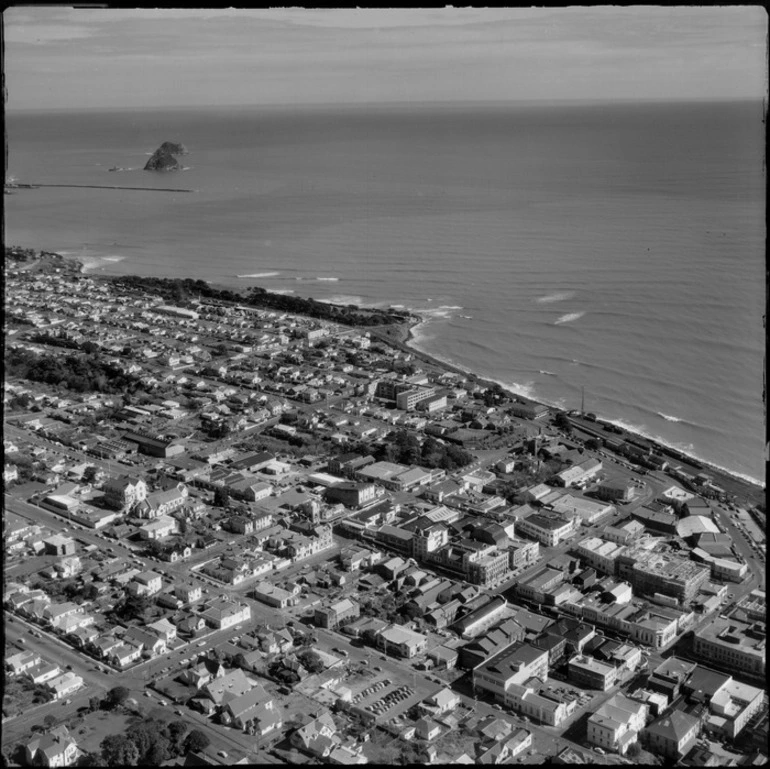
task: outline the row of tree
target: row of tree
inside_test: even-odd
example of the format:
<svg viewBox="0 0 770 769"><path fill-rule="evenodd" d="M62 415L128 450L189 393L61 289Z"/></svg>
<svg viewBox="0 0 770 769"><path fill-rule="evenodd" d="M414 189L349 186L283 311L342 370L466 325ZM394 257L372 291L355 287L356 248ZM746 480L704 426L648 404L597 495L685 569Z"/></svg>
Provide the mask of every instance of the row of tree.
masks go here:
<svg viewBox="0 0 770 769"><path fill-rule="evenodd" d="M318 318L351 326L370 326L405 321L410 317L408 312L393 310L361 309L354 305L335 305L315 300L269 292L259 287L254 287L245 296L229 289L216 288L202 280L164 278L137 276L122 276L111 279L118 288L159 295L169 301L181 304L198 297Z"/></svg>
<svg viewBox="0 0 770 769"><path fill-rule="evenodd" d="M468 465L473 461L473 455L453 444L445 444L428 435L421 443L415 434L405 430L399 430L388 439L376 444L361 442L351 447L346 448L345 452L352 451L364 455L372 455L376 461L386 461L419 466L430 469L439 468L450 472Z"/></svg>
<svg viewBox="0 0 770 769"><path fill-rule="evenodd" d="M147 718L132 726L128 734L117 734L105 736L100 745L101 757L106 766L136 766L140 765L159 766L161 763L189 753L203 751L211 742L207 734L197 729L188 732L188 724L182 720L167 722L153 718Z"/></svg>
<svg viewBox="0 0 770 769"><path fill-rule="evenodd" d="M70 355L63 357L37 353L20 347L11 347L7 352L5 358L5 375L53 385L59 385L77 392L132 393L141 387L140 380L133 376L125 374L113 365L104 361L97 355Z"/></svg>

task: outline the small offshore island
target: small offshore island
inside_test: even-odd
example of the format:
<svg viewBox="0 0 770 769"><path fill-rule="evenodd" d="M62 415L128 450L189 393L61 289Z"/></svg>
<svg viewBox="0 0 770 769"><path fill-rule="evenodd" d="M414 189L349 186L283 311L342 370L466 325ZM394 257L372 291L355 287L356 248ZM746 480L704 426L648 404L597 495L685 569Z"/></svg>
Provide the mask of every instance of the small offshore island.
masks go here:
<svg viewBox="0 0 770 769"><path fill-rule="evenodd" d="M766 750L768 711L765 689L765 506L763 489L590 414L551 408L410 348L412 329L424 319L407 311L332 304L253 288L243 293L197 280L87 274L80 261L13 246L5 250L6 300L5 405L6 667L4 745L25 747L43 739L30 731L30 706L58 699L59 740L113 766L134 755L133 729L158 756L223 764L236 762L437 763L541 762L654 764L696 753L725 764ZM34 678L41 667L50 673L39 686Z"/></svg>
<svg viewBox="0 0 770 769"><path fill-rule="evenodd" d="M165 141L153 154L144 166L144 170L155 171L170 171L181 170L182 166L176 156L189 154L184 144Z"/></svg>

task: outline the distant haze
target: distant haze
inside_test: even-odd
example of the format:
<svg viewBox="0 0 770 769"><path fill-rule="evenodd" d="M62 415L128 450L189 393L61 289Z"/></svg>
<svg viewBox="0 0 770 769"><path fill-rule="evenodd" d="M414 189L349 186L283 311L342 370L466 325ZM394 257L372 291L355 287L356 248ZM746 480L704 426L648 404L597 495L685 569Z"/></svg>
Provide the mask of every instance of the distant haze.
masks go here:
<svg viewBox="0 0 770 769"><path fill-rule="evenodd" d="M56 7L17 7L4 12L6 103L8 110L101 108L452 101L584 100L658 100L763 98L767 89L767 15L761 7L606 7L561 9L263 10L192 10L71 9Z"/></svg>

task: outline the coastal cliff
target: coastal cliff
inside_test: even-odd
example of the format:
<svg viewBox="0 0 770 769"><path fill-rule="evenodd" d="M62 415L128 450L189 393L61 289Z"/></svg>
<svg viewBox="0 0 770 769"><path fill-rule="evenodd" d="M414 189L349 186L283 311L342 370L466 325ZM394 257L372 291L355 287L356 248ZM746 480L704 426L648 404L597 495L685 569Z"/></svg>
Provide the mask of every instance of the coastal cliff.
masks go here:
<svg viewBox="0 0 770 769"><path fill-rule="evenodd" d="M188 151L183 144L166 141L155 151L145 165L144 170L159 171L171 171L183 168L175 155L188 155Z"/></svg>

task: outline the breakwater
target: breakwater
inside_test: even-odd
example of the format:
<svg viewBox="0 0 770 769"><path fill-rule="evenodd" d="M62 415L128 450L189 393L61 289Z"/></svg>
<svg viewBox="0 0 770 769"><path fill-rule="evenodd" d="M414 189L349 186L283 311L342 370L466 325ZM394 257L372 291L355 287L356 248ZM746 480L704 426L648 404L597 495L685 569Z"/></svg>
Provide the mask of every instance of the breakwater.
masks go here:
<svg viewBox="0 0 770 769"><path fill-rule="evenodd" d="M44 187L69 188L84 188L101 189L124 190L151 191L191 193L197 191L192 189L176 188L157 188L135 187L108 185L63 184L33 184L17 184L9 187L13 188L34 189Z"/></svg>

